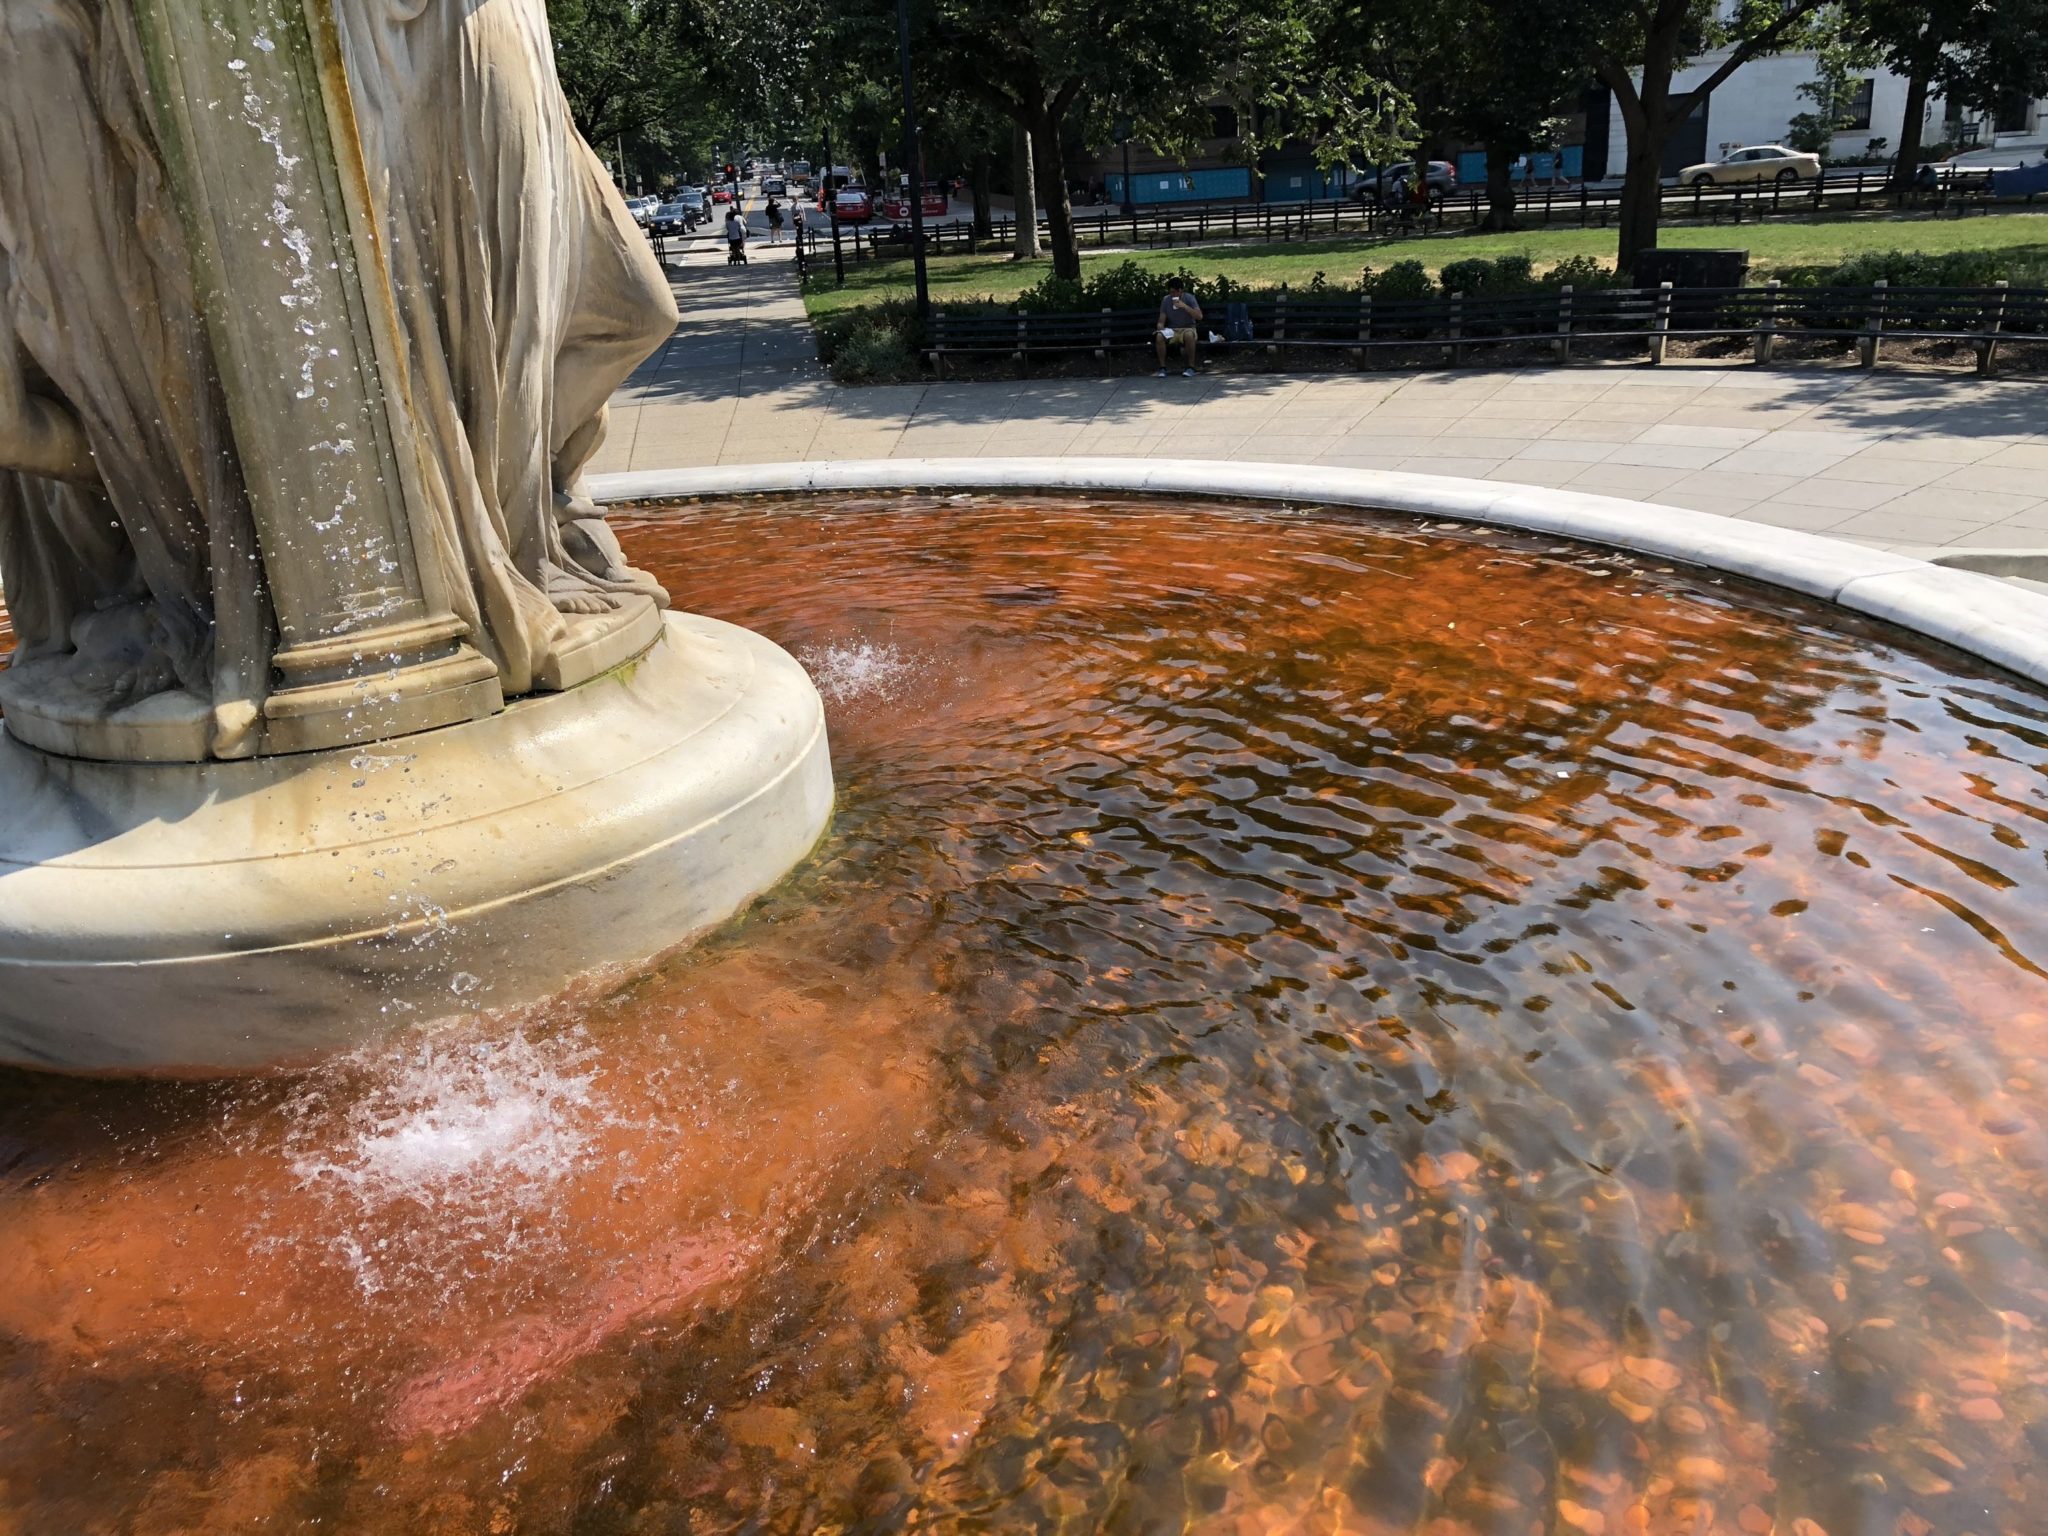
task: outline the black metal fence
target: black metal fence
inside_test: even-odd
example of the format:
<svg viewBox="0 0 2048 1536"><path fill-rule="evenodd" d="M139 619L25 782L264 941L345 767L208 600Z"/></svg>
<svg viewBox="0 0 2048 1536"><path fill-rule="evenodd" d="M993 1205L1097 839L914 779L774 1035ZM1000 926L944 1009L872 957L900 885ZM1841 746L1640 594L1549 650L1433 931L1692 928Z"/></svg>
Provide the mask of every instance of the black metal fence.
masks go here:
<svg viewBox="0 0 2048 1536"><path fill-rule="evenodd" d="M1992 374L2002 343L2048 341L2048 289L1893 287L1882 281L1867 287L1786 288L1775 282L1755 287L1555 290L1509 295L1374 300L1370 295L1332 297L1279 291L1208 316L1203 328L1221 337L1209 349L1345 349L1359 355L1380 348L1435 349L1447 363L1461 363L1473 349L1507 344L1538 345L1567 362L1576 347L1642 347L1651 363L1662 363L1671 340L1748 339L1757 362L1770 362L1780 339L1802 337L1854 341L1864 367L1876 367L1886 341L1934 339L1965 343L1974 349L1979 373ZM1032 354L1090 352L1152 347L1157 311L1104 309L1090 313L959 312L940 309L933 316L927 350L943 377L948 357L1010 355L1023 367Z"/></svg>
<svg viewBox="0 0 2048 1536"><path fill-rule="evenodd" d="M1488 209L1484 188L1469 186L1418 210L1388 208L1353 198L1263 204L1231 203L1165 206L1124 214L1104 206L1074 209L1076 234L1083 245L1167 247L1222 240L1271 242L1342 233L1374 235L1481 225ZM1663 187L1663 216L1736 224L1774 217L1911 204L1961 213L1992 207L1990 171L1943 172L1934 189L1901 194L1891 189L1888 169L1825 171L1813 182L1780 182L1728 187ZM1620 190L1581 186L1530 186L1518 191L1517 216L1523 225L1603 226L1612 222L1622 202ZM1008 247L1014 242L1015 218L1000 214L981 237L965 217L926 223L927 252L936 254ZM848 260L875 260L910 254L908 226L868 223L841 225L841 241ZM822 214L812 216L805 230L807 260L830 259L831 233Z"/></svg>

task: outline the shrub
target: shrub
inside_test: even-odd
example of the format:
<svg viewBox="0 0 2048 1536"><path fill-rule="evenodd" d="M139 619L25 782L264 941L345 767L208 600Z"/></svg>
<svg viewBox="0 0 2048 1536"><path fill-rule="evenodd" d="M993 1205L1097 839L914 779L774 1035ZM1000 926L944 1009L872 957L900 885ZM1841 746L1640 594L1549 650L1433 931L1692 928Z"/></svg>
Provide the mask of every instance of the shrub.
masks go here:
<svg viewBox="0 0 2048 1536"><path fill-rule="evenodd" d="M1361 285L1376 300L1417 300L1437 297L1438 289L1423 263L1417 260L1404 260L1376 274L1369 266L1362 272Z"/></svg>
<svg viewBox="0 0 2048 1536"><path fill-rule="evenodd" d="M1612 268L1589 256L1580 255L1571 257L1559 262L1542 276L1539 285L1550 290L1570 286L1577 292L1613 287L1618 279Z"/></svg>
<svg viewBox="0 0 2048 1536"><path fill-rule="evenodd" d="M830 364L834 378L844 384L897 381L913 377L917 371L916 356L902 329L885 321L881 323L866 315L861 315L841 336L835 345Z"/></svg>
<svg viewBox="0 0 2048 1536"><path fill-rule="evenodd" d="M1893 250L1861 253L1842 262L1824 279L1827 286L1861 287L1883 279L1892 287L1981 287L2011 276L2016 263L2010 252L1978 250L1927 253Z"/></svg>

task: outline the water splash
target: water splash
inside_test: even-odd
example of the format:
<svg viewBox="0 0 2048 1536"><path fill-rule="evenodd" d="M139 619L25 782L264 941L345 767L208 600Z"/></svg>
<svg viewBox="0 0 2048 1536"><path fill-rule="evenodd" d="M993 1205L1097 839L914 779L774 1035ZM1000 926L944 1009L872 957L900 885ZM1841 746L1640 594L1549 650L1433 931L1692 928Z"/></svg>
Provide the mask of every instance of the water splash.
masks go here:
<svg viewBox="0 0 2048 1536"><path fill-rule="evenodd" d="M869 701L892 701L902 696L912 684L923 679L930 670L925 659L907 655L896 646L862 639L806 648L798 652L798 659L811 675L822 696L830 703L841 704Z"/></svg>
<svg viewBox="0 0 2048 1536"><path fill-rule="evenodd" d="M322 1071L287 1107L289 1164L302 1185L325 1196L335 1219L329 1238L368 1295L407 1279L433 1281L481 1257L545 1241L545 1215L561 1185L590 1166L596 1136L612 1121L597 1091L598 1048L581 1027L550 1034L528 1026L493 1035L480 1023L443 1031L390 1048L360 1052Z"/></svg>

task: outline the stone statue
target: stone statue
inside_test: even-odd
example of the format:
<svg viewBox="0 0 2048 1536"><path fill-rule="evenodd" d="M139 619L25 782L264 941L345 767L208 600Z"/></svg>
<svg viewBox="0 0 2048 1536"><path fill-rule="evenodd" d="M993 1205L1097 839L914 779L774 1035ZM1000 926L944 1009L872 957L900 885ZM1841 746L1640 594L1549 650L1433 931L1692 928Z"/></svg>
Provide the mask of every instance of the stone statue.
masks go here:
<svg viewBox="0 0 2048 1536"><path fill-rule="evenodd" d="M817 843L834 797L822 701L798 664L761 635L675 611L656 581L631 567L583 484L615 389L675 328L665 275L571 118L554 71L544 0L0 0L0 577L16 642L0 692L0 1063L99 1071L264 1069L476 1006L517 1006L675 948L774 884Z"/></svg>
<svg viewBox="0 0 2048 1536"><path fill-rule="evenodd" d="M9 0L0 10L0 566L19 646L0 695L13 734L68 756L189 760L319 748L489 714L509 696L571 686L651 645L666 595L627 563L579 481L603 437L607 396L672 330L676 312L664 277L598 161L576 133L554 74L543 0Z"/></svg>

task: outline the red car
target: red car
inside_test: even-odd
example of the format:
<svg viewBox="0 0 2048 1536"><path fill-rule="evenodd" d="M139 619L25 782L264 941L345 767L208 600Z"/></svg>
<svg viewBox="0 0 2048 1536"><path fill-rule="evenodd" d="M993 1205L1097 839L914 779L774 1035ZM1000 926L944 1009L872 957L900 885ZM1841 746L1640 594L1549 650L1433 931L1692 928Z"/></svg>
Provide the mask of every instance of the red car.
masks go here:
<svg viewBox="0 0 2048 1536"><path fill-rule="evenodd" d="M873 200L867 189L857 185L843 185L834 193L830 213L834 221L860 223L871 219L875 212Z"/></svg>
<svg viewBox="0 0 2048 1536"><path fill-rule="evenodd" d="M714 187L711 193L711 202L716 203L730 203L733 199L733 195L729 187L723 184Z"/></svg>

